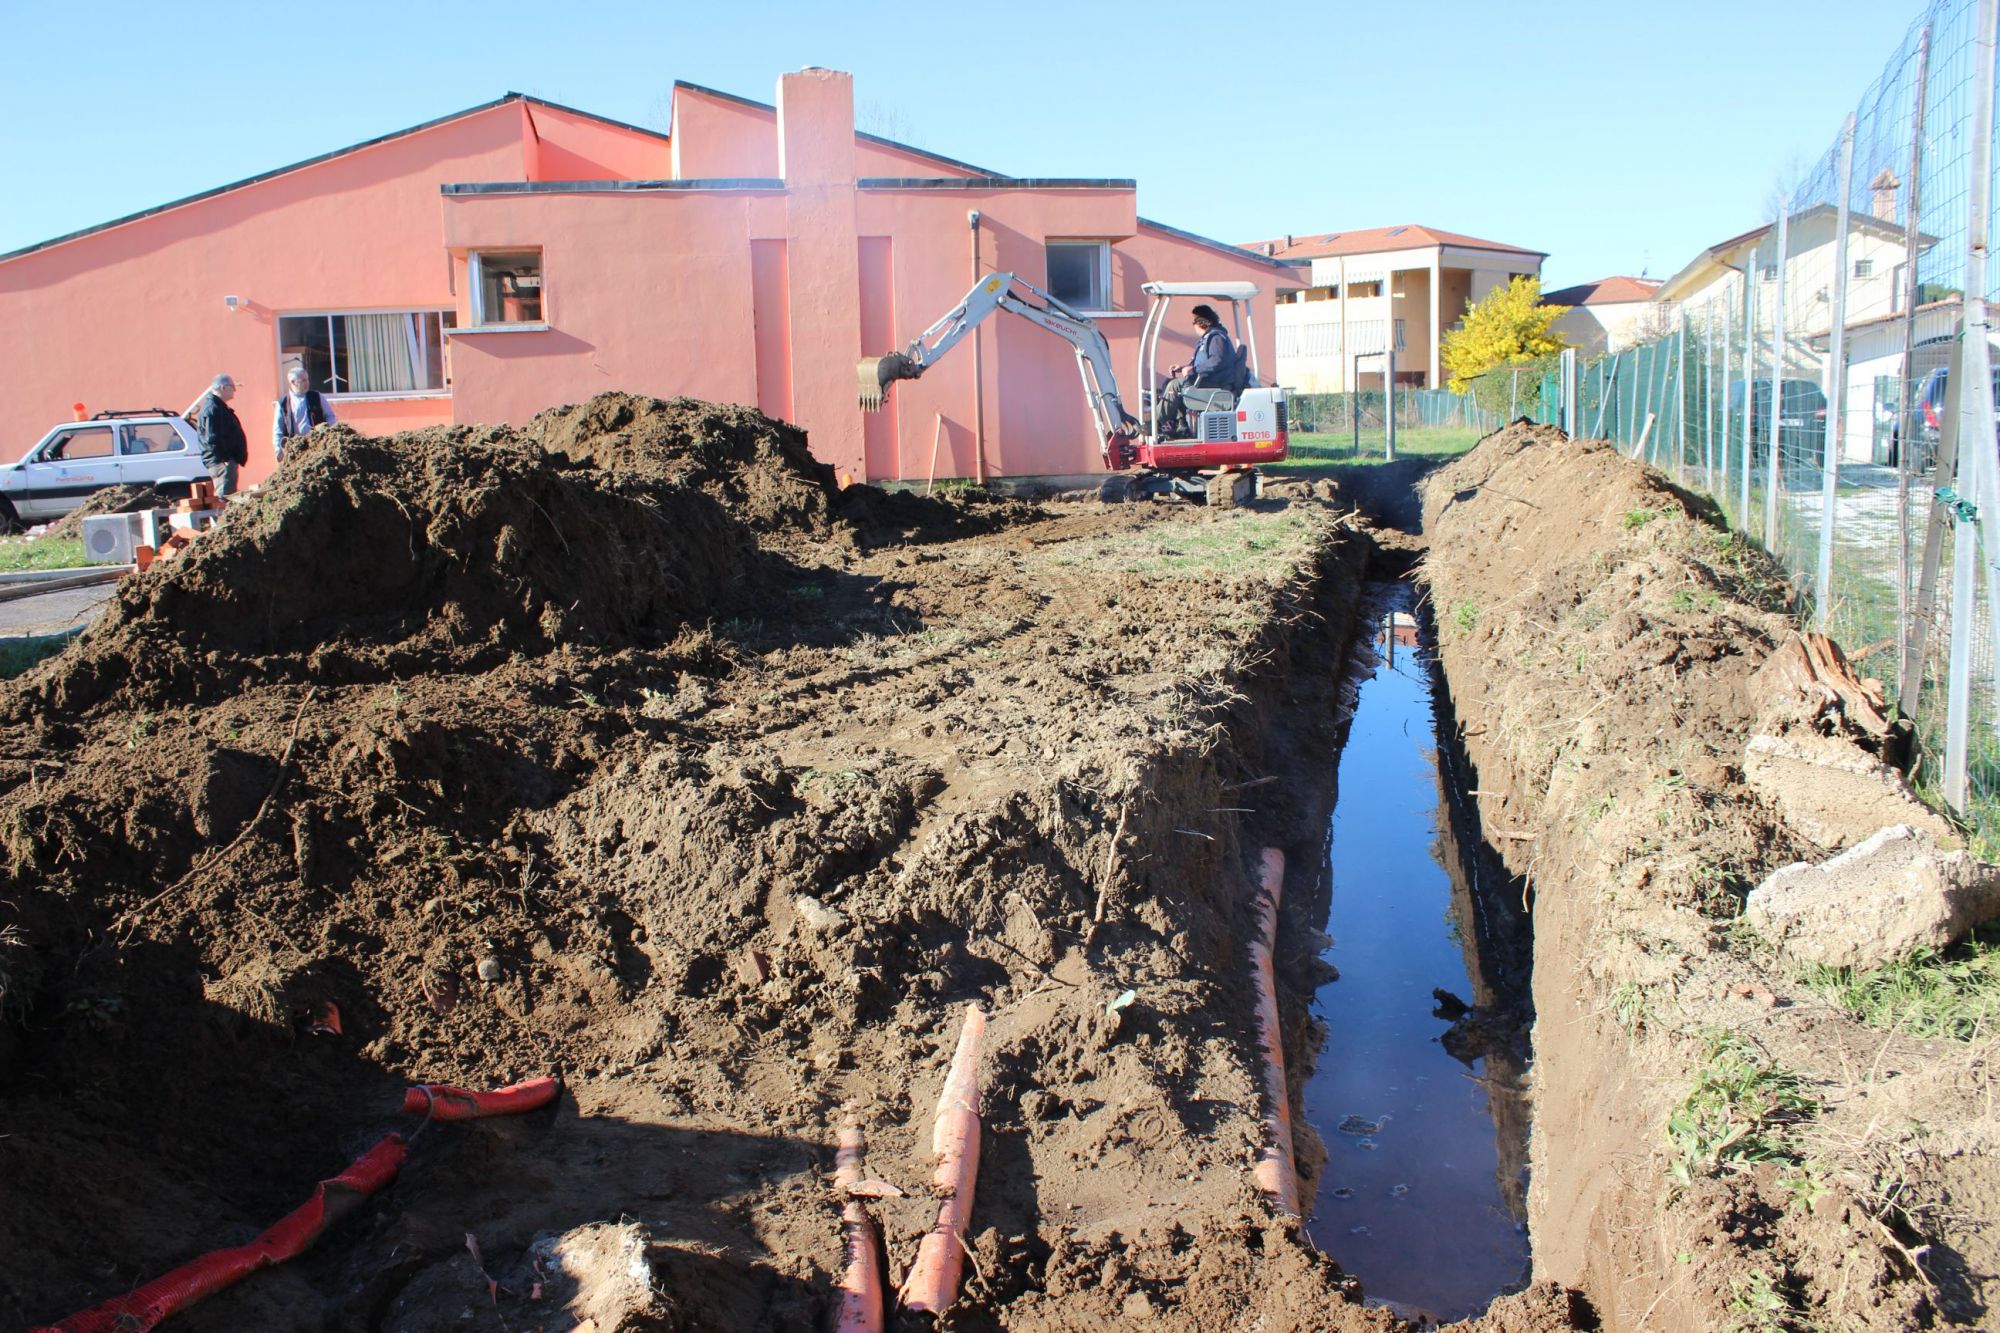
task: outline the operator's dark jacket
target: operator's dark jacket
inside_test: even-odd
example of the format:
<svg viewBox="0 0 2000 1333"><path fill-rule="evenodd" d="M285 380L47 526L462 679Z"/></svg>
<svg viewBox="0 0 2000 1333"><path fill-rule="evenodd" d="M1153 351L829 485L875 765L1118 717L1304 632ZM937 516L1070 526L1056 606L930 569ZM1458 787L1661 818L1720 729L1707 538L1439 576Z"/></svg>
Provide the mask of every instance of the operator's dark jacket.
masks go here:
<svg viewBox="0 0 2000 1333"><path fill-rule="evenodd" d="M1232 340L1220 326L1211 326L1202 333L1190 362L1189 388L1229 388L1234 361Z"/></svg>
<svg viewBox="0 0 2000 1333"><path fill-rule="evenodd" d="M205 465L233 462L241 466L248 466L247 438L237 415L229 405L210 392L204 396L199 407L195 424L199 439L202 459Z"/></svg>

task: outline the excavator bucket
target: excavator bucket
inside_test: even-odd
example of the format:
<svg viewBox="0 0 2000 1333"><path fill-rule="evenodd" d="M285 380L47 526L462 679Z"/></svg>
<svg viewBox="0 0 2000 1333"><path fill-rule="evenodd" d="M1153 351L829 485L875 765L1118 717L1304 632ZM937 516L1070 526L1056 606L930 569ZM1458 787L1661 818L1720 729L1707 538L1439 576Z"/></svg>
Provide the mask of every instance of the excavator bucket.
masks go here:
<svg viewBox="0 0 2000 1333"><path fill-rule="evenodd" d="M915 379L921 375L923 369L903 353L892 352L880 357L863 358L858 364L857 371L859 405L865 411L875 411L883 406L889 385L900 379Z"/></svg>

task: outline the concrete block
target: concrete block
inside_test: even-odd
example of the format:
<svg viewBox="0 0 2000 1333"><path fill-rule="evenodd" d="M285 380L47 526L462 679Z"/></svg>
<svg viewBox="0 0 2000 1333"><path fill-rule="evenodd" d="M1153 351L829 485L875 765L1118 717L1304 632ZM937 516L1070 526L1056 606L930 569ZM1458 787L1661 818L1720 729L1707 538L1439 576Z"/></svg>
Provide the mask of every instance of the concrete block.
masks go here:
<svg viewBox="0 0 2000 1333"><path fill-rule="evenodd" d="M1844 967L1872 968L1920 948L1943 948L2000 914L2000 869L1961 850L1946 848L1931 832L1905 824L1884 828L1849 850L1819 864L1799 863L1780 868L1749 894L1743 919L1793 959Z"/></svg>
<svg viewBox="0 0 2000 1333"><path fill-rule="evenodd" d="M1746 782L1775 805L1785 824L1803 838L1830 852L1851 847L1889 825L1904 824L1926 831L1947 844L1958 841L1948 823L1917 799L1902 773L1846 739L1794 733L1782 736L1757 733L1747 743L1742 766Z"/></svg>

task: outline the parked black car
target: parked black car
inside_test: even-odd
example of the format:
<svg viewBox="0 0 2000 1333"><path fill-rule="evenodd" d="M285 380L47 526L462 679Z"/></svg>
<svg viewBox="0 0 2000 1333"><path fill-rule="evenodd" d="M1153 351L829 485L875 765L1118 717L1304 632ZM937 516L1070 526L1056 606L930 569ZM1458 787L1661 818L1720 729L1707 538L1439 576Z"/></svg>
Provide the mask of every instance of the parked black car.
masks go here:
<svg viewBox="0 0 2000 1333"><path fill-rule="evenodd" d="M1781 485L1788 487L1817 485L1824 454L1827 402L1819 383L1802 379L1783 379L1777 425L1780 450ZM1748 382L1738 381L1730 385L1729 412L1740 419L1747 394L1750 404L1754 466L1760 470L1768 465L1768 441L1771 436L1771 380L1759 379Z"/></svg>

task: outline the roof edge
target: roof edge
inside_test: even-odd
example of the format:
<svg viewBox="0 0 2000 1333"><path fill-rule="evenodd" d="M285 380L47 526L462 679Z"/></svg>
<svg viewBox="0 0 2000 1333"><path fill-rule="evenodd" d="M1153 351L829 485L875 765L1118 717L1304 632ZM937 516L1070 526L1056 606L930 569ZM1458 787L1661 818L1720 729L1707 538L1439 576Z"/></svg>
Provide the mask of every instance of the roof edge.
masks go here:
<svg viewBox="0 0 2000 1333"><path fill-rule="evenodd" d="M857 188L875 190L995 190L1035 188L1052 189L1100 189L1136 191L1137 180L1116 178L1080 178L979 176L972 177L861 177L856 181Z"/></svg>
<svg viewBox="0 0 2000 1333"><path fill-rule="evenodd" d="M235 190L258 184L356 152L514 103L537 100L518 93L509 92L496 99L276 168L139 211L0 254L0 263L6 262L207 200ZM569 112L573 109L545 102L555 109ZM573 112L587 117L591 113Z"/></svg>
<svg viewBox="0 0 2000 1333"><path fill-rule="evenodd" d="M943 154L857 129L854 134L859 138L869 142L946 164L982 177L1004 178L1003 174ZM776 113L776 105L677 78L670 88L670 93L683 89L761 111Z"/></svg>
<svg viewBox="0 0 2000 1333"><path fill-rule="evenodd" d="M1276 269L1292 270L1300 266L1295 261L1259 254L1241 247L1141 216L1136 219L1140 226L1158 231L1220 251L1235 258L1249 260Z"/></svg>
<svg viewBox="0 0 2000 1333"><path fill-rule="evenodd" d="M783 180L772 178L738 177L734 178L687 178L644 180L579 180L563 181L443 183L439 187L440 194L448 197L502 195L732 191L781 191L786 187Z"/></svg>
<svg viewBox="0 0 2000 1333"><path fill-rule="evenodd" d="M536 106L540 106L657 139L664 143L671 141L670 133L652 129L632 123L549 100L538 96L510 91L500 101L517 100Z"/></svg>

